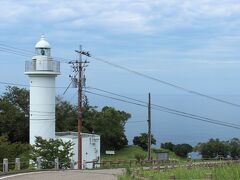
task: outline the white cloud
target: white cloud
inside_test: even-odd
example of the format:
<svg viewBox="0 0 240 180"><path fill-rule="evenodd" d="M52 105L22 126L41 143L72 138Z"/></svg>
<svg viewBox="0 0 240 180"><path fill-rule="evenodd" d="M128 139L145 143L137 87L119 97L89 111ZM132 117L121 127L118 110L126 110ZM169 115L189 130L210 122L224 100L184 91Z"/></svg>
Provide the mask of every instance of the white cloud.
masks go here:
<svg viewBox="0 0 240 180"><path fill-rule="evenodd" d="M235 0L193 0L141 0L137 1L133 0L123 0L119 1L103 0L102 1L94 0L90 1L86 0L77 1L79 0L66 1L62 0L42 1L13 1L1 0L0 5L1 15L0 19L10 22L21 22L27 19L34 23L39 21L47 23L59 23L64 22L68 26L74 26L71 28L85 27L97 25L99 27L107 27L124 31L126 30L140 32L151 32L166 31L170 29L174 29L183 27L200 26L210 20L221 21L211 23L221 23L224 19L220 19L240 14L240 2Z"/></svg>
<svg viewBox="0 0 240 180"><path fill-rule="evenodd" d="M0 1L0 13L1 11L0 19L2 22L5 21L11 22L15 22L15 20L21 16L26 15L27 11L28 11L28 7L24 5L18 4L11 1Z"/></svg>

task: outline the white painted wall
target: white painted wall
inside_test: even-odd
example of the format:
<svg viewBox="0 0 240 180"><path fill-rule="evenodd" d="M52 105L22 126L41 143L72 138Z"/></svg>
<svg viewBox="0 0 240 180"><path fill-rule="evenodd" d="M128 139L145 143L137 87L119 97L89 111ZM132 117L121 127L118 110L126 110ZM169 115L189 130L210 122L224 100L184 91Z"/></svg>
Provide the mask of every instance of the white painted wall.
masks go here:
<svg viewBox="0 0 240 180"><path fill-rule="evenodd" d="M82 133L82 159L83 169L91 169L93 168L93 164L92 161L98 159L98 162L100 162L100 136L95 134L92 134ZM61 139L65 142L69 141L69 140L74 143L73 150L74 156L73 154L72 160L75 162L79 161L78 160L78 148L77 133L75 132L58 132L56 133L56 137L57 139ZM74 168L77 169L77 164L75 164ZM67 135L61 135L61 133L65 133ZM98 167L99 167L99 165L95 166ZM91 163L87 163L87 162L91 162Z"/></svg>
<svg viewBox="0 0 240 180"><path fill-rule="evenodd" d="M37 74L39 75L29 75L30 85L30 144L34 144L35 140L35 136L40 136L45 139L53 138L54 140L55 136L55 79L56 75L41 75Z"/></svg>
<svg viewBox="0 0 240 180"><path fill-rule="evenodd" d="M90 163L91 161L96 160L100 161L100 136L92 134L84 136L83 134L82 143L82 148L83 146L82 153L82 158L83 162L82 162L85 167L83 168L92 169L93 167L93 163Z"/></svg>

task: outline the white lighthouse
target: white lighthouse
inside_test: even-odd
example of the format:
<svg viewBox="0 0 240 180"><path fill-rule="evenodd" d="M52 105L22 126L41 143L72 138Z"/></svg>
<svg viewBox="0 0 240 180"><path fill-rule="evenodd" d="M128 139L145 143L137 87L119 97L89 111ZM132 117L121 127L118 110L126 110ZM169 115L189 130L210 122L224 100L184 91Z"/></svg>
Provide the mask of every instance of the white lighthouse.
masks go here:
<svg viewBox="0 0 240 180"><path fill-rule="evenodd" d="M30 83L30 115L29 113L30 119L30 144L35 144L35 136L40 136L45 139L49 139L50 138L55 139L55 80L56 76L60 74L60 61L54 61L51 55L51 49L50 44L46 41L44 36L42 34L40 41L36 43L35 47L36 55L32 57L32 61L27 61L25 65L25 74L28 75Z"/></svg>
<svg viewBox="0 0 240 180"><path fill-rule="evenodd" d="M60 75L60 61L54 61L51 55L51 49L50 44L46 41L44 36L42 34L40 41L36 43L35 48L35 56L33 56L31 61L27 61L25 65L25 74L28 75L30 83L30 110L29 114L30 120L29 134L30 140L30 144L35 144L35 137L40 136L44 139L61 139L64 141L70 141L74 143L72 160L77 168L78 156L78 136L77 132L55 132L55 79L57 75ZM95 134L81 133L82 143L82 163L81 161L82 168L93 168L95 163L92 162L100 163L100 136ZM94 166L98 167L99 165Z"/></svg>

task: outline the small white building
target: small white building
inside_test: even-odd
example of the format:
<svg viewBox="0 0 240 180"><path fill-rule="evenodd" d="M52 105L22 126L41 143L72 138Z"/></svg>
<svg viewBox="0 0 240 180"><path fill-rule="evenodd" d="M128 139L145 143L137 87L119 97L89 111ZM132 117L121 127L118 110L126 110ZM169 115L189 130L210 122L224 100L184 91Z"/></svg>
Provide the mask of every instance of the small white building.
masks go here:
<svg viewBox="0 0 240 180"><path fill-rule="evenodd" d="M92 169L94 165L93 166L93 162L98 163L100 163L100 136L95 134L81 133L82 141L82 169ZM72 159L75 163L75 164L74 168L77 169L77 167L78 167L76 162L78 161L78 137L77 132L73 132L69 131L70 132L56 132L56 139L61 139L65 142L70 141L74 143L73 150L73 155ZM95 167L99 167L101 165L97 164L96 163Z"/></svg>
<svg viewBox="0 0 240 180"><path fill-rule="evenodd" d="M35 55L33 56L31 61L26 61L25 66L25 74L29 77L30 87L30 125L29 129L30 133L29 140L31 145L35 144L35 137L38 136L42 137L44 139L54 139L56 138L61 139L64 141L72 141L74 144L73 151L74 155L72 158L73 161L77 162L78 158L78 139L77 132L61 132L55 133L55 80L58 75L60 75L60 62L54 60L51 56L51 47L50 45L43 35L42 35L40 40L36 43L35 48ZM93 168L93 162L100 162L100 135L82 133L82 160L83 168ZM77 168L77 165L74 166Z"/></svg>

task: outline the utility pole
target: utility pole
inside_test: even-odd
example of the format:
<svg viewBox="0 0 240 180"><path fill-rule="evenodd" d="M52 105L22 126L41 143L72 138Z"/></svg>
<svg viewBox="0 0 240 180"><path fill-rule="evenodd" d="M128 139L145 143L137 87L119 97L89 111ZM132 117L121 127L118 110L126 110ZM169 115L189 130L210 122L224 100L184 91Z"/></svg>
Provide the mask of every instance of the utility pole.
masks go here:
<svg viewBox="0 0 240 180"><path fill-rule="evenodd" d="M85 87L85 76L84 74L86 65L88 62L82 60L82 54L86 53L90 56L88 52L86 52L82 51L82 47L80 44L79 50L75 50L75 52L79 53L79 60L69 62L71 65L72 63L73 72L77 72L75 76L71 76L72 80L73 86L76 85L78 89L78 117L77 119L78 123L77 127L78 131L78 169L82 169L82 140L81 136L82 128L82 124L83 118L82 113L83 95L83 87Z"/></svg>
<svg viewBox="0 0 240 180"><path fill-rule="evenodd" d="M79 69L78 74L78 169L82 169L82 140L81 136L82 126L82 68L83 70L82 63L82 55L83 54L79 53L79 56L78 71ZM82 51L82 48L80 44L79 52L80 51Z"/></svg>
<svg viewBox="0 0 240 180"><path fill-rule="evenodd" d="M148 160L151 160L151 95L149 92L148 97Z"/></svg>

